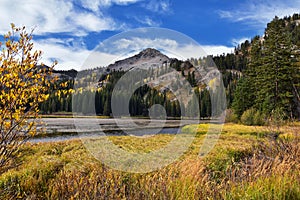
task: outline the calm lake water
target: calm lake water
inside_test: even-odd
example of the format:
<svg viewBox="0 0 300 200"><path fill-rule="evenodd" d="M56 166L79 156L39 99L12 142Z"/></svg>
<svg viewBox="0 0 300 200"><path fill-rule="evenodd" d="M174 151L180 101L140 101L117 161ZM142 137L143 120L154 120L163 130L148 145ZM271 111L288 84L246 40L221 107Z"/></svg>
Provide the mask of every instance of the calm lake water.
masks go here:
<svg viewBox="0 0 300 200"><path fill-rule="evenodd" d="M30 143L47 142L64 141L74 139L79 139L85 137L105 136L122 135L128 135L140 137L152 135L157 134L176 134L181 132L181 128L185 125L199 123L199 120L161 120L139 119L109 119L87 118L42 118L43 126L42 126L46 131L46 135L37 136L29 140Z"/></svg>

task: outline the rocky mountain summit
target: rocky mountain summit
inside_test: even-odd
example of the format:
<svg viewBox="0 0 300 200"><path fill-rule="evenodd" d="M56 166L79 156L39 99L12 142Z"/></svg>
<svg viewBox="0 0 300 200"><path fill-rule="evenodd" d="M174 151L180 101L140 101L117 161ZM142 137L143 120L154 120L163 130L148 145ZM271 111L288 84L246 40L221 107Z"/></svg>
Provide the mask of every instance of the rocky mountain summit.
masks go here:
<svg viewBox="0 0 300 200"><path fill-rule="evenodd" d="M117 61L115 63L108 66L108 69L112 71L115 70L119 70L126 71L132 68L139 67L137 68L159 67L163 65L165 63L169 63L171 59L157 50L152 48L148 48L131 57L127 58L123 60Z"/></svg>

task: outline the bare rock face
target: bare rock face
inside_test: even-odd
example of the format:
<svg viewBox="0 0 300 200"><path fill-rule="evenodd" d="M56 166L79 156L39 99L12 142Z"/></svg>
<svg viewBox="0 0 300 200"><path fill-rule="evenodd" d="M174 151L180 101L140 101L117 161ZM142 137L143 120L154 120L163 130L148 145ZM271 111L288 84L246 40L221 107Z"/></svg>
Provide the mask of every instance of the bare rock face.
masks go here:
<svg viewBox="0 0 300 200"><path fill-rule="evenodd" d="M109 65L108 68L110 71L117 70L121 70L126 71L132 68L136 67L141 68L158 67L162 66L165 63L170 62L170 58L163 54L159 51L155 49L149 48L148 48L131 57L127 58L123 60L117 61L113 64Z"/></svg>

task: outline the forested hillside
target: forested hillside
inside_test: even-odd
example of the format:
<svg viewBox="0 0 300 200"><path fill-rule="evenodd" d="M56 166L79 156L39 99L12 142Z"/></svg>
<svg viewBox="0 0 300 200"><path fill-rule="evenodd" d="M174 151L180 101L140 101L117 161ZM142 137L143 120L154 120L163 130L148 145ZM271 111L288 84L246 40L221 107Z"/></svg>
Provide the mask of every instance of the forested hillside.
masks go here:
<svg viewBox="0 0 300 200"><path fill-rule="evenodd" d="M223 76L223 80L226 91L227 103L227 107L233 109L238 118L245 117L249 113L259 119L252 119L251 124L259 124L265 118L273 113L280 113L285 118L295 118L299 119L300 114L300 100L299 96L300 90L299 76L300 56L300 18L299 14L294 14L293 16L280 19L276 16L273 21L268 24L263 36L254 36L251 41L246 41L236 47L234 53L215 56L209 56L215 63L217 67ZM119 79L125 72L118 65L119 69L100 68L82 71L78 73L76 91L73 88L75 71L63 72L56 72L73 78L61 78L50 93L50 99L41 105L41 112L48 113L63 111L72 112L72 94L74 98L73 106L76 112L81 112L86 114L95 112L99 115L110 115L111 111L111 96L114 86ZM146 85L137 90L132 96L130 102L129 108L131 116L147 116L149 107L154 104L162 104L166 109L167 115L174 117L181 116L182 112L194 112L193 102L187 102L186 106L181 105L171 92L158 87L153 87ZM199 103L200 113L200 117L206 118L211 116L211 109L209 89L209 85L201 80L204 78L195 69L195 67L205 68L205 63L209 58L191 58L185 61L181 61L176 59L169 59L156 51L147 50L147 55L139 54L139 57L147 56L149 52L164 58L169 62L169 66L174 69L192 85ZM167 71L166 66L162 64L161 67L148 69L149 79L164 75ZM93 95L95 98L95 108L89 110L86 106ZM174 87L182 86L175 80L170 82ZM130 59L125 61L128 65ZM135 57L135 62L139 58Z"/></svg>
<svg viewBox="0 0 300 200"><path fill-rule="evenodd" d="M257 116L268 115L275 113L281 114L283 118L299 118L300 108L300 101L299 94L300 84L299 61L300 52L299 39L300 34L299 23L299 15L295 15L292 17L287 17L283 19L276 18L271 22L267 26L264 37L256 37L252 40L251 45L248 51L249 56L248 56L246 68L244 71L243 76L239 81L236 89L234 101L232 106L238 116L242 116L244 112L253 112L257 114Z"/></svg>

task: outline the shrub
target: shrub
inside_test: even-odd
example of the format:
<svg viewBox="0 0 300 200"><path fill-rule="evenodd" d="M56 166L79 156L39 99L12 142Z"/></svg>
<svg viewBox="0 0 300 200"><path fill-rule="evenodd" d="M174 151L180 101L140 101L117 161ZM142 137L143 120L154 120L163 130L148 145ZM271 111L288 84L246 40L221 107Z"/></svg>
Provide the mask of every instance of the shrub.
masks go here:
<svg viewBox="0 0 300 200"><path fill-rule="evenodd" d="M257 111L253 108L251 108L247 110L242 114L241 118L241 122L245 125L254 125L254 116L256 112Z"/></svg>
<svg viewBox="0 0 300 200"><path fill-rule="evenodd" d="M254 124L252 125L257 125L261 126L266 124L266 115L259 111L256 111L253 118L253 122Z"/></svg>
<svg viewBox="0 0 300 200"><path fill-rule="evenodd" d="M238 122L238 118L237 114L234 113L232 109L227 109L226 112L225 122L239 123Z"/></svg>
<svg viewBox="0 0 300 200"><path fill-rule="evenodd" d="M260 111L253 108L251 108L247 110L242 114L241 119L242 124L247 125L257 125L261 126L266 124L266 115L264 114Z"/></svg>

